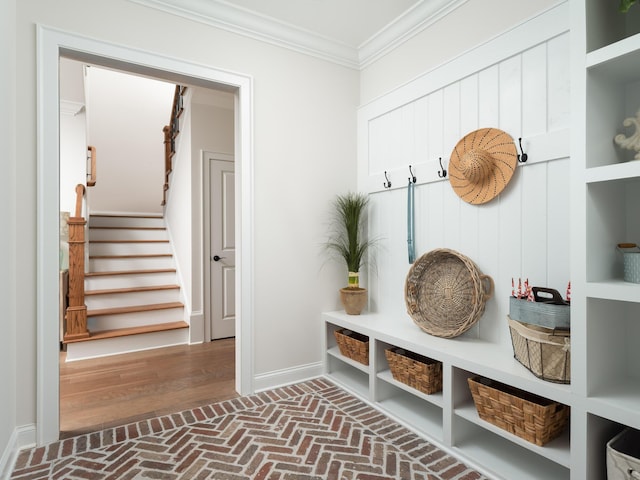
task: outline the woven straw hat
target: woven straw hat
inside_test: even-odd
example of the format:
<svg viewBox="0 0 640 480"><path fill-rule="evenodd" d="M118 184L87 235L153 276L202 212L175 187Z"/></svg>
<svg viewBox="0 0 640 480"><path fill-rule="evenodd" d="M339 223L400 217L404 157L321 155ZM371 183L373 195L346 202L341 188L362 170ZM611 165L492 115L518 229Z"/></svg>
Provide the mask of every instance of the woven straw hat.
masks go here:
<svg viewBox="0 0 640 480"><path fill-rule="evenodd" d="M449 166L451 185L457 195L469 204L480 204L487 203L501 193L511 179L517 164L517 152L515 144L510 135L500 129L492 128L482 128L469 133L458 142L451 155Z"/></svg>

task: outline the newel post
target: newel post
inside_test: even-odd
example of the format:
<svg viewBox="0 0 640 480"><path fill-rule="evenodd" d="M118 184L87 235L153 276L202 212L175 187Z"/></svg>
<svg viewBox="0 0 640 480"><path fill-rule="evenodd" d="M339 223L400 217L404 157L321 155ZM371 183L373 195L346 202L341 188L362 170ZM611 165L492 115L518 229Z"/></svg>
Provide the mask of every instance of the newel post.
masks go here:
<svg viewBox="0 0 640 480"><path fill-rule="evenodd" d="M75 216L68 219L69 232L69 272L68 307L66 311L64 341L70 341L91 336L87 328L87 308L84 302L85 244L85 231L86 221L81 215L81 204L85 186L79 185L75 188L80 202L77 201Z"/></svg>

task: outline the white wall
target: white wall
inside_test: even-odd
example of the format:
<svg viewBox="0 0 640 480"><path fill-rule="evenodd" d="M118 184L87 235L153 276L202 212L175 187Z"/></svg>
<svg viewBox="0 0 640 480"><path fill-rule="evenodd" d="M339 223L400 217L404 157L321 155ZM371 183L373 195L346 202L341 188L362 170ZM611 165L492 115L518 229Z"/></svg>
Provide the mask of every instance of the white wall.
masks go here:
<svg viewBox="0 0 640 480"><path fill-rule="evenodd" d="M4 331L0 337L0 383L2 387L0 398L0 478L5 473L3 469L10 460L10 456L15 445L15 429L18 424L16 416L16 379L18 368L16 356L16 326L18 319L16 308L16 283L17 277L15 247L17 230L16 225L16 144L15 133L16 109L15 90L16 86L15 65L16 60L15 25L15 0L0 2L0 143L3 147L3 153L0 157L0 206L0 225L2 225L0 240L0 302L1 307L0 322Z"/></svg>
<svg viewBox="0 0 640 480"><path fill-rule="evenodd" d="M510 29L553 5L560 3L559 0L469 0L450 14L406 42L398 48L366 68L361 73L360 103L364 104L382 95L435 68Z"/></svg>
<svg viewBox="0 0 640 480"><path fill-rule="evenodd" d="M415 192L415 241L417 258L435 248L451 248L467 256L495 281L495 292L478 324L465 334L494 343L501 348L512 348L506 320L512 278L528 278L532 285L555 288L564 295L569 279L569 189L566 181L569 176L569 19L568 8L565 4L491 42L369 104L360 110L359 133L359 175L361 188L371 193L372 217L369 234L382 240L377 271L370 279L373 308L401 322L410 322L404 299L404 282L410 267L407 258L407 180L410 164L419 182ZM526 164L519 165L506 189L495 199L483 205L468 205L456 195L448 181L439 179L437 158L442 157L446 169L452 151L458 141L469 132L485 126L503 129L517 142L520 135L529 158ZM392 188L387 190L383 187L385 170L390 173Z"/></svg>
<svg viewBox="0 0 640 480"><path fill-rule="evenodd" d="M21 270L11 278L17 292L16 301L21 307L16 343L20 377L17 382L17 425L35 423L36 375L36 306L32 296L36 281L36 48L35 27L36 23L184 60L251 75L254 80L254 227L254 298L255 323L253 332L255 373L259 375L292 367L317 363L321 361L319 311L337 308L338 271L331 266L323 268L319 244L324 234L323 222L334 194L355 187L356 179L356 110L358 94L358 75L355 71L157 11L122 0L107 3L64 0L54 3L44 0L23 0L17 6L16 35L18 50L16 101L20 106L15 129L19 161L15 154L11 160L18 180L15 213L21 222L21 240L14 249L14 257Z"/></svg>
<svg viewBox="0 0 640 480"><path fill-rule="evenodd" d="M91 66L88 70L86 83L88 144L96 147L97 169L96 185L91 188L91 201L90 208L92 212L160 213L164 180L164 142L163 127L169 123L175 86L169 83Z"/></svg>

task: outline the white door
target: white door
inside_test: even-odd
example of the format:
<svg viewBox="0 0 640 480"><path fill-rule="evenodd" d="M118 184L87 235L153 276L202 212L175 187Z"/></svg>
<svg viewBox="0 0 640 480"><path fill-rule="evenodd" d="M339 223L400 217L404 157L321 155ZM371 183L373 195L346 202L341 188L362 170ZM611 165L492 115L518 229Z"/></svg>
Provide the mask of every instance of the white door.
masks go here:
<svg viewBox="0 0 640 480"><path fill-rule="evenodd" d="M210 269L211 289L210 293L211 331L211 339L217 339L235 336L235 209L234 162L217 159L210 159Z"/></svg>

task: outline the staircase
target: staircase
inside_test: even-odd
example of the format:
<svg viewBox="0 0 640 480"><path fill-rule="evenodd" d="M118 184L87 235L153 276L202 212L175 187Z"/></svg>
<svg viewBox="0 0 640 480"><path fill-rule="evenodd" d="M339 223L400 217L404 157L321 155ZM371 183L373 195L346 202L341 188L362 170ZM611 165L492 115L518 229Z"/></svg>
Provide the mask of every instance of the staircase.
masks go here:
<svg viewBox="0 0 640 480"><path fill-rule="evenodd" d="M91 215L89 222L89 246L88 267L85 276L85 303L87 307L87 324L90 334L88 338L67 342L67 361L89 358L187 343L189 325L184 320L185 313L166 227L162 216L141 216Z"/></svg>

